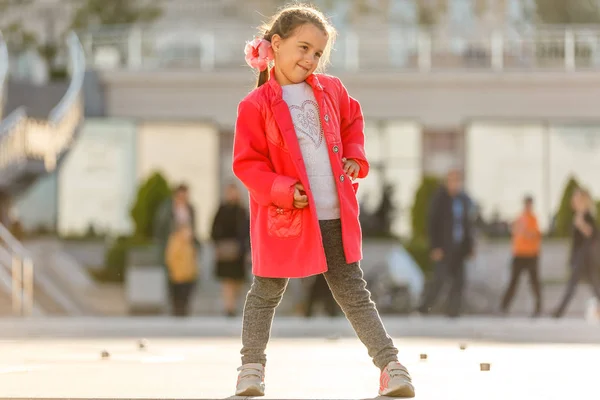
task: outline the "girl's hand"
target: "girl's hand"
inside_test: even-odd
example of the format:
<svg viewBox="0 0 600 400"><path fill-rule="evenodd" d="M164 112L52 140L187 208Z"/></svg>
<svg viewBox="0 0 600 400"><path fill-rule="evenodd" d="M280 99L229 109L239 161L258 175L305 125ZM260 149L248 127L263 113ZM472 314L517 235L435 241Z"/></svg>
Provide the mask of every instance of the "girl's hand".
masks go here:
<svg viewBox="0 0 600 400"><path fill-rule="evenodd" d="M295 208L300 208L298 209L305 208L308 204L308 198L306 194L305 195L305 190L302 184L298 182L295 186L294 195L294 200L293 204Z"/></svg>
<svg viewBox="0 0 600 400"><path fill-rule="evenodd" d="M351 159L342 158L344 172L354 180L358 177L358 174L360 170L360 165L355 161Z"/></svg>

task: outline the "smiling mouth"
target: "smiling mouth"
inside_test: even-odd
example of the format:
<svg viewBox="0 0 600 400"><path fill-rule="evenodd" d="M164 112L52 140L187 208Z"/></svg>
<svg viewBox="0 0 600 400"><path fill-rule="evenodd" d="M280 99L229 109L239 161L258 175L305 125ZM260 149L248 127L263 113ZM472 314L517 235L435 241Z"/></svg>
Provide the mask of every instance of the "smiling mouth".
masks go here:
<svg viewBox="0 0 600 400"><path fill-rule="evenodd" d="M309 71L309 68L304 67L298 64L298 66L307 72Z"/></svg>

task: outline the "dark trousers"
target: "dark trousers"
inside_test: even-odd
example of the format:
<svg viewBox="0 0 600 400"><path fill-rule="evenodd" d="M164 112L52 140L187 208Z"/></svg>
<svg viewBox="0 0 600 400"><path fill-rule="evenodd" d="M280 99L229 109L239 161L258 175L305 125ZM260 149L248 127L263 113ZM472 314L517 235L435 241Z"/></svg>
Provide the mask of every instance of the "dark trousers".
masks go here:
<svg viewBox="0 0 600 400"><path fill-rule="evenodd" d="M419 311L424 314L428 313L435 303L439 294L444 287L446 282L450 281L451 285L446 310L447 315L453 317L459 316L462 308L462 299L465 277L464 254L460 251L455 251L444 255L443 259L436 263L433 276L427 285Z"/></svg>
<svg viewBox="0 0 600 400"><path fill-rule="evenodd" d="M541 311L542 304L540 284L538 270L538 256L526 257L515 256L513 259L511 273L510 282L504 295L501 306L502 311L507 312L513 299L520 279L521 273L527 272L529 276L529 280L532 291L535 297L535 307L534 314L538 315Z"/></svg>
<svg viewBox="0 0 600 400"><path fill-rule="evenodd" d="M572 263L572 268L571 275L562 300L560 304L554 313L554 317L561 317L572 299L576 289L582 278L587 278L597 299L600 301L600 278L598 272L598 268L592 255L592 243L586 243L574 252Z"/></svg>
<svg viewBox="0 0 600 400"><path fill-rule="evenodd" d="M194 290L195 286L195 282L190 282L178 283L170 282L169 287L172 310L172 315L179 317L181 317L189 315L189 308L190 300Z"/></svg>
<svg viewBox="0 0 600 400"><path fill-rule="evenodd" d="M306 305L306 309L305 316L310 318L313 314L313 307L320 302L323 304L326 312L330 317L334 317L338 315L340 311L339 307L334 298L323 274L321 274L316 276L316 278L310 287Z"/></svg>

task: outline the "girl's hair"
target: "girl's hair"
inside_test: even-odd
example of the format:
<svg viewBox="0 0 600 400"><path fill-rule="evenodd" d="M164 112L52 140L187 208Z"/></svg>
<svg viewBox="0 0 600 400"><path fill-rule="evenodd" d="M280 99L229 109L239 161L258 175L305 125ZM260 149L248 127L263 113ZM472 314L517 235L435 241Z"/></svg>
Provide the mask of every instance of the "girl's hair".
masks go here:
<svg viewBox="0 0 600 400"><path fill-rule="evenodd" d="M302 4L293 4L284 7L275 15L272 17L271 21L260 26L259 30L264 39L270 42L272 37L276 34L285 39L293 35L296 29L306 24L312 24L321 30L327 35L328 39L327 45L320 59L318 69L322 70L328 65L330 55L335 39L337 33L335 29L327 19L322 12L310 5ZM256 88L267 82L269 78L270 67L266 67L265 71L260 71Z"/></svg>

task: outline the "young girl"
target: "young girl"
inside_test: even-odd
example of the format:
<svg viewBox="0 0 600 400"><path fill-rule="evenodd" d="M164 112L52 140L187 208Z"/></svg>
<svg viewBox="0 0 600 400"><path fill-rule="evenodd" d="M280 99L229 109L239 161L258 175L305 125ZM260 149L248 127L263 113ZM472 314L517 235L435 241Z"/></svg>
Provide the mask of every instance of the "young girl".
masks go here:
<svg viewBox="0 0 600 400"><path fill-rule="evenodd" d="M242 363L237 383L236 396L264 396L265 350L269 339L273 317L290 278L299 278L323 273L334 296L376 365L381 371L379 394L398 397L414 397L414 390L408 371L398 361L397 350L382 323L375 305L370 298L359 262L362 257L361 230L358 219L357 184L351 180L366 177L369 168L364 149L364 121L359 103L350 96L338 78L314 73L317 67L325 65L335 37L335 30L318 10L304 6L291 6L282 10L261 30L263 36L246 45L246 62L260 71L257 87L239 105L234 144L233 171L250 192L251 243L254 280L245 302L242 337Z"/></svg>

